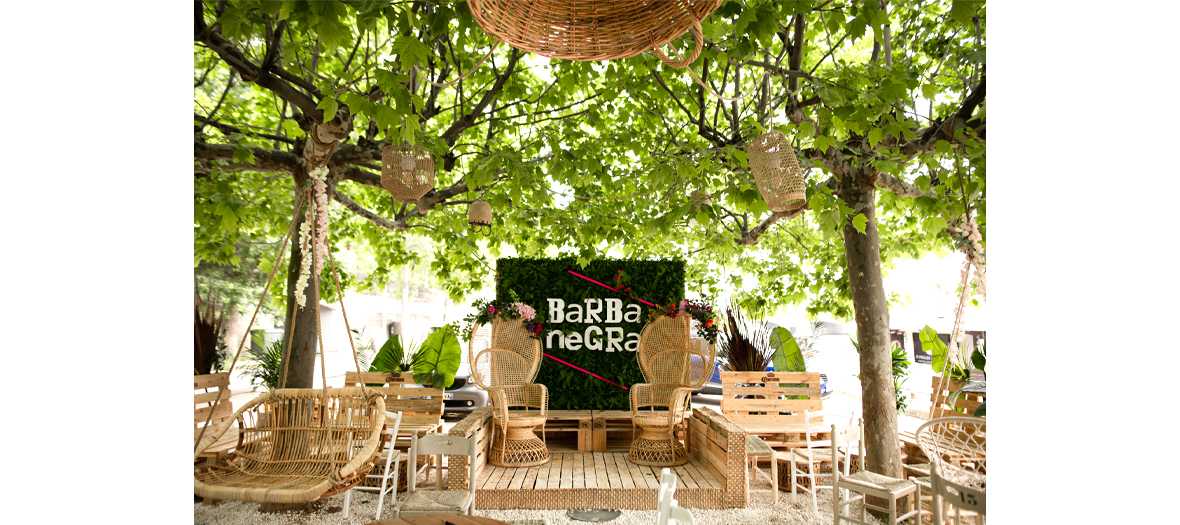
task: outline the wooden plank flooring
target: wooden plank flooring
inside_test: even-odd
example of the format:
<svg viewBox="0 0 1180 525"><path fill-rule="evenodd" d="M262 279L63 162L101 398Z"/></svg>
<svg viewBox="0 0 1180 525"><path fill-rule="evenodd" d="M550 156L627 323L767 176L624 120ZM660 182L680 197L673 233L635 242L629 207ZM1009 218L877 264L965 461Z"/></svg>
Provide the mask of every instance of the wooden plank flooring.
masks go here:
<svg viewBox="0 0 1180 525"><path fill-rule="evenodd" d="M610 489L657 489L660 468L635 465L626 460L626 453L604 452L551 452L551 461L545 465L527 468L509 468L487 465L477 477L476 490L582 489L587 488ZM691 462L671 469L678 476L682 487L694 489L722 489L722 484L709 469Z"/></svg>

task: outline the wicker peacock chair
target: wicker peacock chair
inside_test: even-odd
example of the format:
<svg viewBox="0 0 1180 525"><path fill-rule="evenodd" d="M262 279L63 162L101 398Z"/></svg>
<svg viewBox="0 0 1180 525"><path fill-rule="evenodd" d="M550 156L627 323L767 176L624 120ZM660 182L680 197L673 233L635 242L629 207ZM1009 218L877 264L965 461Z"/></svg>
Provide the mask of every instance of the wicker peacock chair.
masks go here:
<svg viewBox="0 0 1180 525"><path fill-rule="evenodd" d="M500 431L499 439L494 439L488 462L496 466L513 467L526 467L544 464L551 459L544 440L536 436L534 429L540 425L543 436L547 410L548 391L544 385L532 383L538 373L541 356L540 341L530 337L521 319L506 321L494 319L489 331L487 326L474 328L469 344L469 361L471 365L471 377L477 385L488 392L493 410L493 418ZM516 407L523 410L509 410Z"/></svg>
<svg viewBox="0 0 1180 525"><path fill-rule="evenodd" d="M683 420L686 407L691 392L702 387L712 372L716 348L703 339L690 338L690 316L679 314L676 318L661 316L643 328L637 353L637 359L647 383L633 384L630 389L630 401L633 425L642 428L642 434L633 440L628 457L629 461L640 465L661 467L681 465L688 461L687 449L675 438L674 431Z"/></svg>

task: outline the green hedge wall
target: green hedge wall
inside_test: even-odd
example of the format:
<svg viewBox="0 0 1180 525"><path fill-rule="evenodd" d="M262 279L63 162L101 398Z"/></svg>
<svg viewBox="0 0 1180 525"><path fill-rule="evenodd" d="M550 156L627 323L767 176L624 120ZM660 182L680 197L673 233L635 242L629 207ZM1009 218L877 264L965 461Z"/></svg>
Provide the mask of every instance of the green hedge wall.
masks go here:
<svg viewBox="0 0 1180 525"><path fill-rule="evenodd" d="M626 343L629 333L639 334L647 320L648 306L568 273L569 269L608 285L613 284L613 279L620 268L628 276L627 285L631 287L633 295L656 304L664 304L682 299L685 294L684 262L676 260L645 261L631 260L595 260L582 269L573 257L558 259L502 258L497 261L496 301L509 301L509 290L515 291L521 301L534 307L547 320L540 335L544 352L625 386L644 381L633 351L612 352L582 349L570 350L557 347L556 338L549 335L552 330L567 330L584 334L589 324L577 322L553 323L548 299L562 299L567 306L579 302L585 310L585 299L623 299L623 312L627 313L629 304L640 305L641 311L637 322L592 323L603 328L621 326ZM629 410L629 400L627 391L543 356L536 382L547 386L549 393L549 408L555 410ZM604 322L607 316L604 311L601 316Z"/></svg>

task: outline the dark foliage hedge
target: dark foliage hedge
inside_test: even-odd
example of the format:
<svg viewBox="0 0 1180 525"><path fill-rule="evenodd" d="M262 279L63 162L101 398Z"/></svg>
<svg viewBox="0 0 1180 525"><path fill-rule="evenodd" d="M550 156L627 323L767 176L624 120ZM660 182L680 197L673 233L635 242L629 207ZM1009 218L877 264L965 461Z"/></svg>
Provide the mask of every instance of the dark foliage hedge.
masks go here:
<svg viewBox="0 0 1180 525"><path fill-rule="evenodd" d="M611 286L618 270L623 270L634 295L658 305L683 299L685 291L684 263L677 260L644 261L632 260L593 260L584 269L577 265L575 258L546 259L502 258L497 261L496 300L509 300L509 290L514 291L521 301L532 306L547 319L541 335L542 346L546 353L625 386L644 381L633 351L612 352L581 349L573 351L557 347L555 337L553 348L548 347L550 330L559 330L584 333L589 324L574 322L552 323L548 299L562 299L567 306L572 303L584 303L587 298L622 298L624 312L634 303L642 307L638 322L593 323L604 328L617 326L623 329L624 337L631 333L639 334L647 320L648 307L637 301L625 299L622 295L567 273L571 270ZM555 410L629 410L628 391L547 358L543 358L536 382L547 386L550 395L549 408Z"/></svg>

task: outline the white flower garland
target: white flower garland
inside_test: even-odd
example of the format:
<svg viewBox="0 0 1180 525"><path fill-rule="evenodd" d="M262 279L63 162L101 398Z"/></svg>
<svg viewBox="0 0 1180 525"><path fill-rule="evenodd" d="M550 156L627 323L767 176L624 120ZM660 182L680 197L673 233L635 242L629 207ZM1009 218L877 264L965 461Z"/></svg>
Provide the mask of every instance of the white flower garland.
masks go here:
<svg viewBox="0 0 1180 525"><path fill-rule="evenodd" d="M300 308L307 306L304 291L309 283L313 265L317 275L322 270L323 260L327 250L326 244L328 221L328 202L326 190L326 177L329 171L326 166L321 166L308 173L312 178L313 202L308 205L304 221L300 228L299 246L303 257L301 261L300 273L295 286L295 295ZM312 227L315 228L313 243Z"/></svg>
<svg viewBox="0 0 1180 525"><path fill-rule="evenodd" d="M985 262L984 253L980 243L982 239L978 226L974 218L965 219L959 216L948 228L948 232L954 237L965 239L958 248L967 255L961 273L961 284L963 288L956 311L955 321L951 335L952 351L957 349L958 342L962 338L965 313L968 302L973 293L973 288L979 291L986 301L985 274ZM969 271L973 265L975 270L973 281L969 276Z"/></svg>

